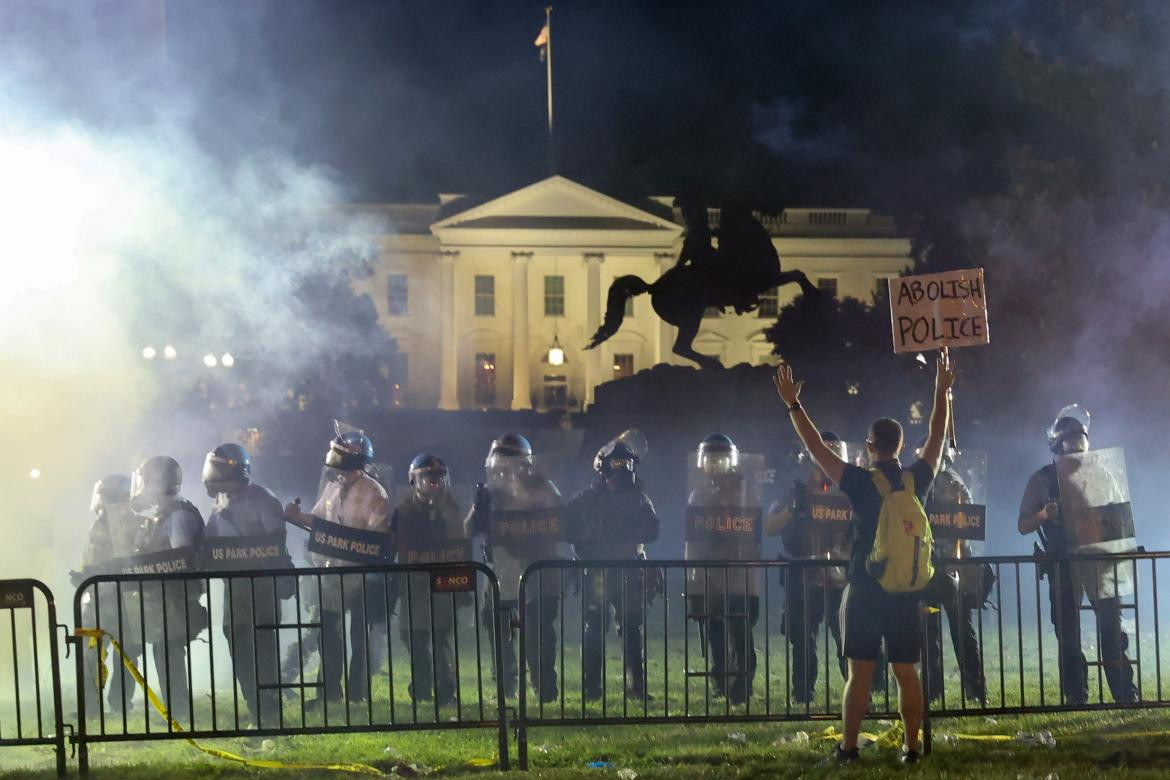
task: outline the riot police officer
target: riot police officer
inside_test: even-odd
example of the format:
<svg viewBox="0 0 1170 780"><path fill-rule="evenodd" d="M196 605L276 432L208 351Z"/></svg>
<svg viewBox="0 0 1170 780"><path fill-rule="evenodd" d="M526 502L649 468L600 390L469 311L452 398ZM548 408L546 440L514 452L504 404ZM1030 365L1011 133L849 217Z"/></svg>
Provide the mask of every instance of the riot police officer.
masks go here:
<svg viewBox="0 0 1170 780"><path fill-rule="evenodd" d="M753 629L759 615L759 571L731 568L715 569L696 567L687 570L691 613L698 616L704 637L709 666L708 673L716 695L726 695L732 704L741 704L750 697L756 664ZM744 475L740 471L740 451L728 435L716 434L705 438L698 447L696 461L701 481L688 497L688 519L696 510L743 513L755 512L755 535L721 532L697 538L692 536L689 521L685 560L745 561L758 560L760 555L758 500Z"/></svg>
<svg viewBox="0 0 1170 780"><path fill-rule="evenodd" d="M95 515L83 555L81 572L71 572L74 587L79 586L85 577L108 572L113 561L132 556L141 521L130 509L130 477L114 473L95 483L89 510ZM116 637L128 656L135 659L142 653L138 613L130 611L131 599L119 596L118 589L114 583L105 583L97 588L97 599L93 587L82 595L84 625L102 628ZM122 664L115 659L115 672L108 698L110 710L118 715L131 707L129 698L134 692L124 693L126 680L130 679ZM98 694L86 697L87 717L95 717L100 699L97 671L101 661L95 657L85 662L85 681L90 691Z"/></svg>
<svg viewBox="0 0 1170 780"><path fill-rule="evenodd" d="M975 617L984 600L985 592L993 586L994 572L988 564L980 566L966 565L936 566L936 576L923 592L924 602L945 612L952 641L966 697L976 703L986 700L986 687ZM972 504L971 492L954 468L955 451L944 445L941 467L932 485L928 500L947 504ZM943 694L943 658L941 615L936 612L927 616L927 698L933 702ZM970 543L959 539L956 544L947 548L936 542L934 549L937 556L973 557L974 551ZM917 451L919 457L925 444L925 438L919 443Z"/></svg>
<svg viewBox="0 0 1170 780"><path fill-rule="evenodd" d="M187 665L188 648L191 642L207 625L207 610L198 602L204 591L202 581L181 579L161 582L146 581L140 596L146 630L144 641L149 644L166 703L173 718L179 720L192 714ZM135 555L140 556L182 556L185 569L198 552L204 533L203 517L195 506L180 495L182 472L178 462L168 456L155 456L144 461L132 474L130 495L131 509L143 519L135 543Z"/></svg>
<svg viewBox="0 0 1170 780"><path fill-rule="evenodd" d="M448 563L470 560L470 547L463 530L463 514L451 493L451 481L447 464L437 455L421 453L409 465L409 482L412 489L394 511L390 521L398 563L415 565ZM403 601L405 612L399 616L400 636L409 649L411 661L411 681L409 691L415 701L436 701L441 706L456 702L457 680L455 670L453 632L456 607L470 603L468 593L458 593L453 597L432 595L429 572L419 572L410 574L409 598Z"/></svg>
<svg viewBox="0 0 1170 780"><path fill-rule="evenodd" d="M793 699L799 703L811 703L818 673L817 640L822 621L826 621L835 645L839 668L843 679L847 678L848 671L843 652L838 614L845 585L845 571L839 568L792 568L785 570L784 613L783 630L791 646ZM849 553L849 521L827 523L814 521L810 502L827 495L840 495L844 502L849 501L835 489L832 482L805 452L800 457L806 468L804 478L795 482L783 500L774 502L768 513L764 530L769 536L780 535L788 558L792 560L845 559ZM842 459L846 459L845 444L832 431L822 431L821 437Z"/></svg>
<svg viewBox="0 0 1170 780"><path fill-rule="evenodd" d="M485 558L498 577L502 602L498 605L485 604L486 610L497 609L501 627L505 695L511 696L517 691L518 673L512 615L519 610L519 587L521 575L531 563L562 557L558 553L558 541L563 539L559 516L562 500L560 492L550 480L537 472L530 443L520 434L508 433L492 441L485 464L486 483L477 486L474 504L464 523L467 535L484 537ZM558 685L555 664L557 645L555 620L559 598L558 578L545 576L527 590L526 621L537 644L536 652L527 653L529 675L541 701L553 701L558 695ZM505 528L510 529L507 539L499 538L492 532Z"/></svg>
<svg viewBox="0 0 1170 780"><path fill-rule="evenodd" d="M1043 573L1048 581L1051 620L1057 637L1062 697L1066 703L1078 705L1088 702L1088 664L1081 645L1080 608L1087 587L1097 622L1101 657L1107 682L1116 702L1127 703L1138 700L1132 665L1126 653L1130 639L1121 622L1119 595L1101 593L1095 582L1085 582L1101 573L1097 564L1079 566L1075 562L1059 559L1077 553L1076 542L1065 523L1055 460L1061 456L1089 452L1087 413L1081 420L1070 406L1064 410L1048 430L1048 442L1054 461L1038 470L1029 479L1019 508L1018 529L1021 534L1037 533L1043 546L1042 555L1056 558L1043 564ZM1122 565L1110 571L1115 581Z"/></svg>
<svg viewBox="0 0 1170 780"><path fill-rule="evenodd" d="M238 444L224 443L205 456L201 480L215 504L206 529L205 568L214 571L291 568L282 505L271 491L251 481L251 463L249 453ZM249 710L259 727L276 727L279 723L279 693L275 686L278 679L277 630L273 628L279 617L278 595L287 595L287 587L277 588L277 579L224 577L223 628L232 656L234 674ZM281 584L292 581L281 577Z"/></svg>
<svg viewBox="0 0 1170 780"><path fill-rule="evenodd" d="M573 497L566 508L566 530L577 560L594 561L627 560L645 557L643 545L655 541L659 530L659 521L653 505L636 473L639 456L632 447L619 437L600 449L594 463L595 476L592 485ZM626 696L642 700L646 695L643 653L644 603L649 599L653 577L643 569L616 569L595 568L582 571L582 594L584 610L583 663L583 695L588 700L603 696L602 668L606 633L611 622L610 609L615 613L622 636Z"/></svg>
<svg viewBox="0 0 1170 780"><path fill-rule="evenodd" d="M362 702L369 694L371 642L367 645L367 632L371 623L384 627L387 609L384 581L375 575L321 577L319 600L321 623L321 673L326 702L341 703L345 645L342 637L348 613L350 658L346 691L348 703ZM373 443L361 430L348 430L335 435L325 455L326 481L311 513L304 513L296 502L285 506L285 518L304 527L310 526L315 518L350 528L371 531L389 538L388 498L385 489L365 470L374 458ZM351 561L319 552L310 552L307 556L315 566L334 568L354 565Z"/></svg>

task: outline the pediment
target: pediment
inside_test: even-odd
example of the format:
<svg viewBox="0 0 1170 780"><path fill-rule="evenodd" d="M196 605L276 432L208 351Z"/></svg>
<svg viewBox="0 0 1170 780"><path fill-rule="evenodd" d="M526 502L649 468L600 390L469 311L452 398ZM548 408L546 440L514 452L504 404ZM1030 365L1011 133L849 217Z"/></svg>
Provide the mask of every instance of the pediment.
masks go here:
<svg viewBox="0 0 1170 780"><path fill-rule="evenodd" d="M454 229L617 230L666 231L677 233L682 229L676 223L560 176L553 176L536 183L450 215L432 225L432 231ZM457 200L452 206L458 208Z"/></svg>

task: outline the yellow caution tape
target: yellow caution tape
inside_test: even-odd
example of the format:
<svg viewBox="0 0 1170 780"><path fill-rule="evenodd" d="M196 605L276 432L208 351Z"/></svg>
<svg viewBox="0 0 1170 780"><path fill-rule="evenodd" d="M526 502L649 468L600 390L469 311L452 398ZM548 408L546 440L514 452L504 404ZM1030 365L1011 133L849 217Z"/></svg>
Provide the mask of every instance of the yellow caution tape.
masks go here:
<svg viewBox="0 0 1170 780"><path fill-rule="evenodd" d="M360 763L318 764L289 763L273 760L251 759L225 751L206 747L197 743L193 738L184 738L189 744L207 755L256 768L276 769L311 770L336 771L382 777L388 776L383 772L374 767ZM108 638L111 644L121 657L123 664L137 683L144 691L151 705L170 725L177 732L183 732L182 726L172 719L165 705L160 698L147 684L142 674L133 661L125 653L116 639L105 630L93 628L76 628L75 635L101 644L102 638Z"/></svg>
<svg viewBox="0 0 1170 780"><path fill-rule="evenodd" d="M882 733L860 732L859 736L864 737L870 742L882 747L898 747L903 743L904 728L902 723L898 722ZM960 740L977 741L1005 742L1016 741L1016 736L997 734L956 734L947 732L949 737ZM840 741L843 735L835 726L829 726L822 731L818 738L827 741Z"/></svg>

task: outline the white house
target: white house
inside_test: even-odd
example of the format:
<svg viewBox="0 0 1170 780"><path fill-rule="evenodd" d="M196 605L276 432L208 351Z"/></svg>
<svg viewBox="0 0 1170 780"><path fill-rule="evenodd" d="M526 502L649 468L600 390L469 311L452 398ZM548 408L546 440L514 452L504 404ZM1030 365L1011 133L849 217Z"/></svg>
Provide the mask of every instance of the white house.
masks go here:
<svg viewBox="0 0 1170 780"><path fill-rule="evenodd" d="M649 198L641 206L618 200L557 175L504 195L478 204L466 196L441 195L435 204L397 204L358 207L384 214L395 232L381 237L381 254L370 275L355 284L374 299L382 326L396 339L402 352L400 405L412 408L468 409L485 408L524 409L590 405L596 385L664 362L690 364L671 353L676 330L656 317L648 295L633 299L619 333L593 352L582 349L603 318L607 290L615 277L633 273L651 282L676 262L684 226L671 197ZM786 269L802 269L818 286L832 294L871 300L877 287L910 267L910 238L897 235L892 221L861 209L787 209L778 217L762 217ZM794 284L766 296L759 310L745 315L706 316L694 347L717 357L725 364L771 362L770 347L762 335L781 307L800 291ZM553 345L563 347L564 362L549 359Z"/></svg>

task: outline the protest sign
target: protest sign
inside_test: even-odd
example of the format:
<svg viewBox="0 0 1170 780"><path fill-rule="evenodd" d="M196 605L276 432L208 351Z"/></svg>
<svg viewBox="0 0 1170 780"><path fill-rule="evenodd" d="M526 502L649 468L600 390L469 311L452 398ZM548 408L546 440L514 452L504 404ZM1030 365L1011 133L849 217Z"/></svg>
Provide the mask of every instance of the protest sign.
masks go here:
<svg viewBox="0 0 1170 780"><path fill-rule="evenodd" d="M983 269L979 268L889 279L889 294L894 351L899 354L940 348L989 344L986 298Z"/></svg>

